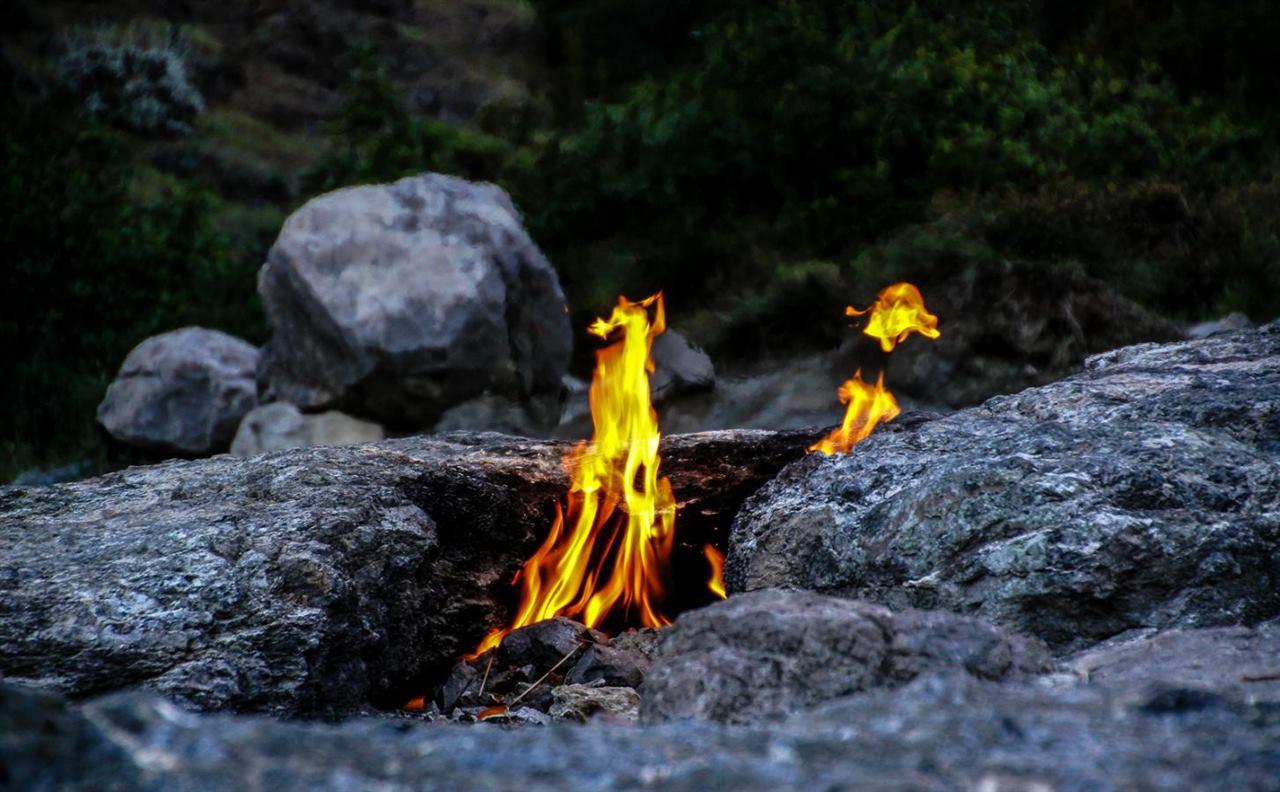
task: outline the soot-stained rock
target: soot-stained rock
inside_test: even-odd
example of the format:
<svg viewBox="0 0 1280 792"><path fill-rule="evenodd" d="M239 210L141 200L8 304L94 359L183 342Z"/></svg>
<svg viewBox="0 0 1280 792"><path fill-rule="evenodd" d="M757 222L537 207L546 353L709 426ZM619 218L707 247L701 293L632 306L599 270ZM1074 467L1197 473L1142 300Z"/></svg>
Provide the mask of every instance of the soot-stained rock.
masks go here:
<svg viewBox="0 0 1280 792"><path fill-rule="evenodd" d="M753 790L846 788L852 780L865 789L1208 789L1271 790L1280 776L1280 723L1264 711L1227 696L1188 697L1171 688L1156 688L1139 697L1114 698L1104 687L1050 690L1039 686L992 683L961 675L922 677L902 687L835 701L781 723L750 727L683 721L653 725L561 724L513 730L360 718L334 725L281 722L260 716L197 715L145 692L118 693L75 707L48 696L38 703L42 721L60 728L37 730L14 715L30 692L0 689L0 773L17 788L218 790L269 785L274 790L347 789L478 788L499 790L632 789L703 790L713 788Z"/></svg>
<svg viewBox="0 0 1280 792"><path fill-rule="evenodd" d="M1016 678L1048 669L1049 654L1041 642L1013 637L977 619L947 613L893 612L881 606L806 592L765 590L735 596L721 603L683 614L666 633L642 690L643 715L648 722L691 717L735 723L772 719L842 696L877 688L897 686L924 673L957 668L984 679Z"/></svg>
<svg viewBox="0 0 1280 792"><path fill-rule="evenodd" d="M345 447L295 449L244 459L224 457L133 468L84 482L40 488L0 487L0 674L8 679L80 696L142 684L194 708L268 711L287 715L338 716L368 705L397 706L431 688L491 628L507 621L515 598L510 579L541 541L568 484L562 463L568 444L481 434L458 434ZM663 468L677 481L677 497L690 508L690 531L724 532L738 504L720 492L722 483L744 495L803 450L803 438L785 434L728 432L666 439L674 452ZM733 476L720 477L727 458L743 460Z"/></svg>
<svg viewBox="0 0 1280 792"><path fill-rule="evenodd" d="M787 468L743 506L733 528L725 575L732 591L791 586L879 602L898 608L944 609L977 615L1025 634L1039 636L1061 650L1077 650L1130 629L1252 624L1280 614L1280 322L1263 327L1183 343L1138 345L1093 357L1082 374L908 428L878 432L846 456L809 456Z"/></svg>
<svg viewBox="0 0 1280 792"><path fill-rule="evenodd" d="M505 665L517 667L531 666L539 672L547 670L576 650L581 651L590 644L607 642L607 638L599 631L588 629L579 623L563 617L555 617L513 631L503 638L499 648L500 661Z"/></svg>
<svg viewBox="0 0 1280 792"><path fill-rule="evenodd" d="M649 659L639 652L605 646L596 645L587 647L565 677L566 684L600 683L606 685L636 688L640 686L650 665Z"/></svg>

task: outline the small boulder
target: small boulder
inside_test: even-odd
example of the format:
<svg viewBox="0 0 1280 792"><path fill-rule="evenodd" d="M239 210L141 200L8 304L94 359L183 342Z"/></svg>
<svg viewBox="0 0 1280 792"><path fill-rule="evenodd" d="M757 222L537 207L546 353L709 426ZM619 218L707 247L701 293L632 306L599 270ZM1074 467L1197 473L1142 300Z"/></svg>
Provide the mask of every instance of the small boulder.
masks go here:
<svg viewBox="0 0 1280 792"><path fill-rule="evenodd" d="M563 293L554 269L523 229L517 210L501 188L436 174L427 174L388 184L346 188L314 198L287 219L259 274L259 290L275 334L264 350L260 375L269 398L293 403L307 411L338 408L402 428L429 428L446 409L489 390L534 400L558 394L573 343Z"/></svg>
<svg viewBox="0 0 1280 792"><path fill-rule="evenodd" d="M236 456L245 457L267 452L300 447L347 445L382 440L385 436L384 430L378 424L358 419L338 411L329 411L317 414L304 414L294 405L282 401L255 408L244 417L231 445L231 453Z"/></svg>
<svg viewBox="0 0 1280 792"><path fill-rule="evenodd" d="M702 350L691 345L683 335L673 330L667 330L654 339L651 349L651 357L655 368L650 377L650 387L653 400L660 402L684 393L709 389L715 386L715 369L710 357Z"/></svg>
<svg viewBox="0 0 1280 792"><path fill-rule="evenodd" d="M124 444L166 454L201 456L226 450L245 414L257 404L254 372L259 356L257 348L222 332L196 327L188 327L148 338L130 352L98 408L97 419L111 436Z"/></svg>
<svg viewBox="0 0 1280 792"><path fill-rule="evenodd" d="M1049 669L1049 652L1039 641L1012 636L980 620L949 613L893 612L879 605L797 591L766 590L740 595L702 609L683 614L669 630L642 688L642 712L646 721L699 718L739 724L778 718L821 702L874 689L896 687L925 673L956 669L982 679L1001 680L1034 674Z"/></svg>
<svg viewBox="0 0 1280 792"><path fill-rule="evenodd" d="M573 720L584 722L595 716L602 716L606 719L626 721L636 721L639 716L640 698L636 691L629 687L616 687L569 684L556 687L551 692L553 702L548 712L552 718Z"/></svg>

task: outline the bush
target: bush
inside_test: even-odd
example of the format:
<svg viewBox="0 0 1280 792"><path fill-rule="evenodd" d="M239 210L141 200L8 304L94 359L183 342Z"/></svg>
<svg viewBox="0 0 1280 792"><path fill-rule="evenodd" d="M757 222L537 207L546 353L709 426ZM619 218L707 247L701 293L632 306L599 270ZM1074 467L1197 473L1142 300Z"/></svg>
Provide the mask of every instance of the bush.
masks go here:
<svg viewBox="0 0 1280 792"><path fill-rule="evenodd" d="M94 116L142 134L177 135L190 133L195 119L205 106L201 94L188 80L185 41L173 26L156 27L138 23L129 26L76 31L66 38L63 53L57 64L57 75L64 88L82 100L84 109Z"/></svg>
<svg viewBox="0 0 1280 792"><path fill-rule="evenodd" d="M512 183L526 177L532 161L514 145L496 137L411 113L401 89L391 80L371 49L353 51L346 101L337 119L328 127L329 148L317 163L302 176L303 189L314 194L354 184L385 182L428 171L447 173L472 179Z"/></svg>
<svg viewBox="0 0 1280 792"><path fill-rule="evenodd" d="M640 82L624 102L590 105L580 128L562 138L544 160L547 191L534 227L569 281L590 279L600 269L599 250L634 251L637 268L615 288L630 290L640 281L659 281L690 301L722 297L740 284L768 282L778 259L753 246L761 238L790 260L845 260L892 228L923 221L931 198L944 190L992 195L1072 182L1103 188L1110 182L1165 178L1208 190L1252 173L1262 132L1198 101L1185 101L1153 65L1124 72L1095 57L1056 55L1035 38L1035 18L1025 2L924 2L791 0L780 3L751 3L704 29L702 59L668 80Z"/></svg>

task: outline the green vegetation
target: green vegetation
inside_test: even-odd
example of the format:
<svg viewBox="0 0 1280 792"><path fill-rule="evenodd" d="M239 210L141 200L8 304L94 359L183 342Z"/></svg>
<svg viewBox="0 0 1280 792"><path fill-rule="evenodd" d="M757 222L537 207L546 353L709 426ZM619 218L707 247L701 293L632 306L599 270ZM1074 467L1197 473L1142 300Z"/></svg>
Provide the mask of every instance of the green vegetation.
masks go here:
<svg viewBox="0 0 1280 792"><path fill-rule="evenodd" d="M130 35L83 37L27 78L49 84L4 98L3 160L4 342L13 360L5 380L0 480L26 465L56 463L93 453L92 409L128 349L149 334L197 322L260 342L264 335L253 276L283 216L308 196L348 184L385 181L428 169L494 181L508 189L561 274L578 327L621 294L665 289L676 320L721 357L837 342L843 329L838 311L896 277L927 281L972 263L1009 261L1087 273L1167 316L1188 320L1240 309L1259 321L1280 315L1280 111L1272 103L1280 84L1280 18L1257 5L1101 0L1067 4L1025 0L709 0L533 0L543 37L546 75L532 100L497 99L462 125L416 111L386 52L370 42L345 53L341 108L320 125L290 124L229 102L217 60L242 51L200 26L119 28ZM159 64L140 88L116 46L128 44ZM325 34L306 46L332 46L340 23L316 24ZM197 72L223 94L204 101L193 86ZM182 60L199 49L200 69ZM28 63L30 48L6 60Z"/></svg>

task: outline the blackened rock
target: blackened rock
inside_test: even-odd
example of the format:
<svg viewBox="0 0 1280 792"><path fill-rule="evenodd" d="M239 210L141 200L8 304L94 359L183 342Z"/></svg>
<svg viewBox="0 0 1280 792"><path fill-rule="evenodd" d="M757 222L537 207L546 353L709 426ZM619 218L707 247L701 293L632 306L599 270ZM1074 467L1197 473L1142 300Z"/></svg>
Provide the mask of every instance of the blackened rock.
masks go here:
<svg viewBox="0 0 1280 792"><path fill-rule="evenodd" d="M543 671L549 669L572 652L584 650L584 644L607 643L607 637L598 631L587 628L579 623L563 617L555 617L513 631L503 638L499 648L499 662L516 667L528 665Z"/></svg>
<svg viewBox="0 0 1280 792"><path fill-rule="evenodd" d="M641 653L634 651L628 651L612 646L593 645L586 648L580 658L565 677L565 684L577 685L594 682L600 682L608 686L639 687L643 681L646 672L650 665L650 660Z"/></svg>
<svg viewBox="0 0 1280 792"><path fill-rule="evenodd" d="M1064 651L1078 650L1130 629L1252 624L1280 615L1280 393L1280 322L1254 330L1223 334L1199 341L1134 346L1090 358L1085 373L899 431L878 432L846 456L810 456L788 467L745 504L733 526L725 579L733 592L787 585L891 605L966 612L1044 640Z"/></svg>
<svg viewBox="0 0 1280 792"><path fill-rule="evenodd" d="M510 579L542 540L568 485L562 462L569 445L484 434L458 434L347 447L293 449L247 459L225 457L134 468L83 482L39 488L0 487L0 676L78 696L143 684L191 707L335 717L372 705L394 708L431 688L490 628L509 621ZM720 432L706 438L666 437L664 447L677 450L664 464L691 512L687 524L696 531L725 530L738 504L722 492L722 484L743 496L803 449L802 439L792 434ZM727 481L718 475L731 458L743 465Z"/></svg>
<svg viewBox="0 0 1280 792"><path fill-rule="evenodd" d="M466 662L460 662L452 670L441 687L439 695L439 706L441 711L450 712L468 693L473 697L478 696L482 673ZM476 703L470 701L466 703Z"/></svg>
<svg viewBox="0 0 1280 792"><path fill-rule="evenodd" d="M642 689L642 715L648 722L693 717L738 724L777 718L821 702L881 687L894 687L927 672L957 668L983 679L1017 678L1049 669L1049 653L1039 641L1012 636L977 619L946 613L893 612L881 606L798 591L765 590L734 596L721 603L683 614L668 630Z"/></svg>

